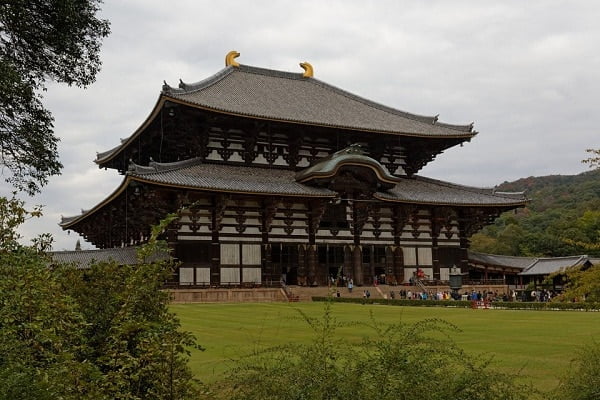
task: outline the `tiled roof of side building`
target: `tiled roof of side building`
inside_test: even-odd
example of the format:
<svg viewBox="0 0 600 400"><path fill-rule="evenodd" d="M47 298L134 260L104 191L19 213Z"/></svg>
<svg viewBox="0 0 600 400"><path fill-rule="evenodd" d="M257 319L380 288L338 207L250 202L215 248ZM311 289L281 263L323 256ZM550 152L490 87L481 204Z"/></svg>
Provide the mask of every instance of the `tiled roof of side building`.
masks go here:
<svg viewBox="0 0 600 400"><path fill-rule="evenodd" d="M468 253L469 262L476 264L481 264L502 267L507 267L524 269L528 267L538 259L531 257L523 257L499 255L475 252L470 250Z"/></svg>
<svg viewBox="0 0 600 400"><path fill-rule="evenodd" d="M577 256L558 257L550 258L540 258L520 274L521 275L547 275L556 272L562 271L568 268L582 266L587 262L589 262L589 258L585 255L579 255Z"/></svg>
<svg viewBox="0 0 600 400"><path fill-rule="evenodd" d="M85 250L63 251L55 251L48 253L53 261L57 263L72 264L79 268L85 268L96 262L104 262L113 261L121 265L131 265L138 264L137 253L138 247L126 247L122 248L115 248L103 249ZM156 254L147 261L151 262L169 259L169 255L165 253Z"/></svg>
<svg viewBox="0 0 600 400"><path fill-rule="evenodd" d="M487 189L465 186L419 176L415 176L412 178L405 178L393 188L385 192L380 192L376 193L375 197L385 200L401 202L408 202L426 204L451 205L496 206L513 206L524 205L527 201L523 193L500 193L496 192L492 189Z"/></svg>
<svg viewBox="0 0 600 400"><path fill-rule="evenodd" d="M163 86L163 95L210 110L263 119L356 130L427 137L463 137L467 139L474 136L473 125L456 125L437 123L437 116L422 116L402 111L376 103L333 86L314 78L305 78L301 74L241 65L237 67L229 66L207 79L193 84L180 83L179 88L174 88L168 85Z"/></svg>

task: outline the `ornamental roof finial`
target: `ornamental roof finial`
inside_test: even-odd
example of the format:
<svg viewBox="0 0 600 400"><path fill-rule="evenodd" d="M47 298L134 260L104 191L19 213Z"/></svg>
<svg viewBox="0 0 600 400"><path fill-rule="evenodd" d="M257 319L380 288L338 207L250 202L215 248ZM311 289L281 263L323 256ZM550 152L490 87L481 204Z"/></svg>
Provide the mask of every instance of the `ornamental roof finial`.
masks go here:
<svg viewBox="0 0 600 400"><path fill-rule="evenodd" d="M228 66L239 67L240 64L236 61L235 62L235 58L239 57L240 53L234 50L227 53L227 54L225 58L225 64L226 68Z"/></svg>
<svg viewBox="0 0 600 400"><path fill-rule="evenodd" d="M314 73L313 68L311 64L307 62L303 62L299 64L304 70L303 77L313 77Z"/></svg>

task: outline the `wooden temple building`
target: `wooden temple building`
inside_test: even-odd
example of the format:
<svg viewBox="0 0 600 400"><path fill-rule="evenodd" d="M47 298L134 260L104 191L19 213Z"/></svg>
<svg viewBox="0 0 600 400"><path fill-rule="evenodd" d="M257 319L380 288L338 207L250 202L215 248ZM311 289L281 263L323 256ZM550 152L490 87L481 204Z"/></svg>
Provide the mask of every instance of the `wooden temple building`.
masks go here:
<svg viewBox="0 0 600 400"><path fill-rule="evenodd" d="M372 283L375 276L389 283L407 282L417 271L432 280L447 281L452 265L467 269L469 237L505 211L525 205L523 193L503 193L444 182L417 175L420 169L445 150L471 140L476 134L472 124L452 125L439 122L437 116L415 115L370 101L316 79L309 63L301 63L304 72L294 73L241 65L235 60L239 53L232 52L226 56L226 67L207 79L174 87L165 83L156 104L140 127L113 149L98 154L95 161L100 168L113 168L125 177L119 187L103 201L80 215L61 219L62 229L75 231L100 249L129 247L143 243L150 236L150 228L170 212L179 216L164 235L180 266L172 280L179 285L220 285L269 284L284 279L288 284L323 285L340 273L358 285Z"/></svg>

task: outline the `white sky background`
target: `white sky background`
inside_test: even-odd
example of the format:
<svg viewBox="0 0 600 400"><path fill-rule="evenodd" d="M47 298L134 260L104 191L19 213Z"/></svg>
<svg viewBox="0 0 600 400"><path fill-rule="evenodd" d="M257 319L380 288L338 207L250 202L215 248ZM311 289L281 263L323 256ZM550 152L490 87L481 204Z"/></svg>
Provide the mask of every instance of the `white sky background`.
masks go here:
<svg viewBox="0 0 600 400"><path fill-rule="evenodd" d="M298 63L306 60L314 66L315 78L386 105L417 114L440 115L440 122L464 124L474 121L478 135L463 147L452 147L422 170L418 174L462 184L487 187L528 176L577 174L588 169L581 162L588 147L600 148L600 113L596 109L600 104L600 2L588 1L364 1L198 1L105 0L101 16L110 20L112 33L104 42L101 57L104 64L95 84L85 90L50 84L43 100L55 117L55 131L61 140L59 150L64 169L61 176L53 177L40 195L26 200L29 205L44 204L44 218L28 222L20 231L27 241L40 232L51 232L56 239L54 250L73 249L79 236L63 232L57 225L62 215L71 216L96 205L116 189L122 178L115 170L100 170L93 162L96 153L118 146L120 138L128 138L149 114L160 93L163 79L175 87L180 78L187 82L201 81L223 68L225 54L232 49L240 52L239 63L279 70L303 72ZM11 187L0 182L0 195L9 195ZM82 241L83 248L94 247Z"/></svg>

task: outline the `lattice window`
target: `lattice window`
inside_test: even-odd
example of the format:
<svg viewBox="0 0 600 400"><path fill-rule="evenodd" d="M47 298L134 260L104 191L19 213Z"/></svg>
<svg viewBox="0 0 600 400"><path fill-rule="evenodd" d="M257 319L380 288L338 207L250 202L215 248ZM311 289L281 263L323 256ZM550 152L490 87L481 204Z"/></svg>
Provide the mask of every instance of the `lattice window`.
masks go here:
<svg viewBox="0 0 600 400"><path fill-rule="evenodd" d="M248 283L261 283L261 268L243 268L242 275L243 273L243 282Z"/></svg>
<svg viewBox="0 0 600 400"><path fill-rule="evenodd" d="M240 263L239 244L220 244L220 259L222 265L239 265Z"/></svg>
<svg viewBox="0 0 600 400"><path fill-rule="evenodd" d="M422 248L418 248L418 264L421 266L428 265L432 265L432 249L428 247L424 247Z"/></svg>
<svg viewBox="0 0 600 400"><path fill-rule="evenodd" d="M242 265L246 266L251 265L261 265L261 246L258 244L242 244Z"/></svg>
<svg viewBox="0 0 600 400"><path fill-rule="evenodd" d="M220 269L221 277L221 284L239 284L240 282L240 268L222 268Z"/></svg>

